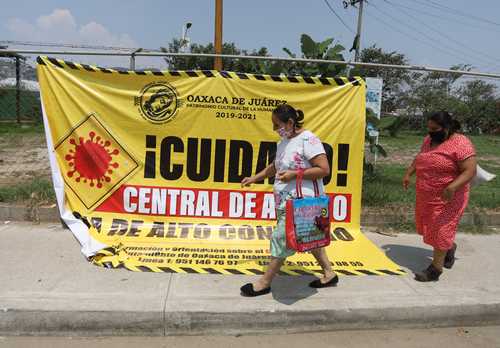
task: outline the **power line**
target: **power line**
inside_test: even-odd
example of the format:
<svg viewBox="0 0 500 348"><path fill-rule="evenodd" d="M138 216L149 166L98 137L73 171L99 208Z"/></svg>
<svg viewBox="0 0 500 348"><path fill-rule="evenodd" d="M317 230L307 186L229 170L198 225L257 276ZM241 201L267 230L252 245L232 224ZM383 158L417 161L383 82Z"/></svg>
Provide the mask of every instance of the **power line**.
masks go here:
<svg viewBox="0 0 500 348"><path fill-rule="evenodd" d="M459 46L463 49L469 51L467 52L473 53L478 57L481 59L485 59L482 57L487 57L490 59L489 64L498 62L499 58L491 56L488 54L480 52L465 45L461 42L457 40L449 35L444 33L432 26L416 17L404 10L400 8L395 8L399 11L403 13L407 16L411 18L415 21L423 25L427 28L435 32L445 38L453 42ZM384 0L388 3L392 5L397 5L389 0Z"/></svg>
<svg viewBox="0 0 500 348"><path fill-rule="evenodd" d="M500 23L484 18L468 13L463 12L459 10L437 3L431 0L426 0L427 2L432 4L436 7L439 7L445 10L451 11L456 13L458 15L467 18L471 18L481 22L489 23L493 25L500 26Z"/></svg>
<svg viewBox="0 0 500 348"><path fill-rule="evenodd" d="M442 20L468 26L472 28L478 29L481 30L492 30L489 28L482 27L474 24L465 22L455 18L447 18L440 14L437 14L423 10L419 8L412 7L399 3L393 3L393 5L405 8L412 11L421 13L422 14ZM417 0L410 0L411 2L412 3L413 3Z"/></svg>
<svg viewBox="0 0 500 348"><path fill-rule="evenodd" d="M337 13L327 0L324 0L325 3L333 14L337 17L340 21L350 32L354 34L354 30L347 25L344 21Z"/></svg>
<svg viewBox="0 0 500 348"><path fill-rule="evenodd" d="M454 54L440 47L429 42L423 40L417 37L400 30L400 29L387 22L379 17L376 16L372 14L370 16L383 24L388 27L404 36L408 37L411 39L421 43L427 46L433 47L433 48L446 54L446 55L450 55L463 61L463 57Z"/></svg>
<svg viewBox="0 0 500 348"><path fill-rule="evenodd" d="M469 19L470 20L474 20L486 24L491 24L496 26L500 26L500 24L483 18L462 12L458 10L433 2L429 0L425 1L421 0L412 0L412 1L431 8L439 10L447 14Z"/></svg>
<svg viewBox="0 0 500 348"><path fill-rule="evenodd" d="M406 22L381 10L377 6L372 3L369 3L372 7L384 15L388 17L394 21L398 22L423 36L429 40L443 47L444 47L450 51L453 51L461 55L461 56L453 55L463 61L466 54L467 56L467 51L463 51L456 48L440 41L424 32L418 28L414 26L410 25ZM477 58L473 58L469 56L469 59L477 60ZM488 60L486 64L492 64ZM484 63L485 61L483 58L482 60ZM451 52L446 53L451 54Z"/></svg>

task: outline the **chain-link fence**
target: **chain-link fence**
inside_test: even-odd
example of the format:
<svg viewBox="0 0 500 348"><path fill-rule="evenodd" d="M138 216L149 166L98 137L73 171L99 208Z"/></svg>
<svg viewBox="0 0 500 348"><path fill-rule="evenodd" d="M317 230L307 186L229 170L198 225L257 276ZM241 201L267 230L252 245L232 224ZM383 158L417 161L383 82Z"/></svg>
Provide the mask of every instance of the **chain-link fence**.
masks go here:
<svg viewBox="0 0 500 348"><path fill-rule="evenodd" d="M0 85L0 122L7 123L17 122L18 123L41 123L42 119L39 92L28 89L25 84L22 84L20 90L14 86L6 85ZM5 79L9 82L9 79Z"/></svg>
<svg viewBox="0 0 500 348"><path fill-rule="evenodd" d="M44 132L39 90L35 67L35 57L17 55L5 56L0 56L0 203L28 202L35 205L55 203L55 199L51 182L50 168ZM63 58L75 62L83 60L89 64L111 67L122 67L127 68L131 65L129 57L118 57L108 56L104 58L92 56L84 58L77 56L69 56ZM166 63L156 58L140 57L135 65L136 69L147 68L159 62L166 67Z"/></svg>
<svg viewBox="0 0 500 348"><path fill-rule="evenodd" d="M50 169L47 150L43 130L39 88L34 67L26 62L25 58L20 56L0 57L0 202L32 201L49 203L53 201L53 193L50 183Z"/></svg>
<svg viewBox="0 0 500 348"><path fill-rule="evenodd" d="M36 77L35 69L24 61L24 57L0 57L0 122L5 123L14 121L20 123L36 123L42 121L39 94L39 86Z"/></svg>

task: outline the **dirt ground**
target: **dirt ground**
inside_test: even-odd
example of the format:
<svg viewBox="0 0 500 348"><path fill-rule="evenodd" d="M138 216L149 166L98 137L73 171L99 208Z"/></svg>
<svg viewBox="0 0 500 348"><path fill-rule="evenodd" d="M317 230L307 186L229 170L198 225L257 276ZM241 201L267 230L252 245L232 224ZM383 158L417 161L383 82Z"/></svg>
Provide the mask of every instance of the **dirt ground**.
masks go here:
<svg viewBox="0 0 500 348"><path fill-rule="evenodd" d="M36 177L50 178L50 168L46 143L43 134L2 134L0 137L0 185L18 184L29 181Z"/></svg>

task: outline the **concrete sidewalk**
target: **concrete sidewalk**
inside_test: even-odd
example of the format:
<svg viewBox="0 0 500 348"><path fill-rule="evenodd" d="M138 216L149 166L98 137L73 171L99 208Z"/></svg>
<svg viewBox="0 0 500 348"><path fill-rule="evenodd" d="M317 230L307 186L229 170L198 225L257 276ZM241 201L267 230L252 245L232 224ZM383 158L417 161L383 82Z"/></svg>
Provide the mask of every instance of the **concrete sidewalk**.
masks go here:
<svg viewBox="0 0 500 348"><path fill-rule="evenodd" d="M107 270L89 264L81 254L77 242L68 230L62 230L59 224L0 223L0 335L39 334L64 335L133 335L137 334L162 335L216 333L225 334L260 332L272 332L276 333L325 330L496 324L500 323L500 235L482 236L460 234L457 239L459 247L457 254L458 259L452 271L446 271L438 283L416 283L411 272L427 267L432 251L422 244L419 236L400 234L396 238L367 232L368 237L386 252L389 257L409 272L408 276L342 276L338 288L314 290L306 286L312 277L278 277L273 286L272 294L257 298L242 298L239 293L239 286L255 278L248 276L236 276L136 273L125 270Z"/></svg>

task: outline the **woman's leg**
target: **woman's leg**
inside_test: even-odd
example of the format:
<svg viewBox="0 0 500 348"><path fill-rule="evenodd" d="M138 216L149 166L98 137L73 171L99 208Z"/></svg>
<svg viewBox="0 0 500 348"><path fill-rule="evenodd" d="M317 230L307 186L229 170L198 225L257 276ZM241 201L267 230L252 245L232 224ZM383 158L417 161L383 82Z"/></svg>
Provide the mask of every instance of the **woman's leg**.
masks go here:
<svg viewBox="0 0 500 348"><path fill-rule="evenodd" d="M270 286L273 279L279 271L285 260L285 258L272 257L265 274L254 283L253 282L253 287L255 291L259 291L264 289Z"/></svg>
<svg viewBox="0 0 500 348"><path fill-rule="evenodd" d="M446 250L441 250L434 248L432 264L426 269L421 272L415 273L415 280L423 282L433 281L437 281L442 273L443 269L444 262L447 252Z"/></svg>
<svg viewBox="0 0 500 348"><path fill-rule="evenodd" d="M441 250L434 248L433 255L433 261L432 263L437 270L441 272L443 271L443 267L445 258L447 253L447 250Z"/></svg>
<svg viewBox="0 0 500 348"><path fill-rule="evenodd" d="M320 249L315 249L311 251L311 252L316 259L319 263L323 270L323 274L324 274L323 278L320 279L322 283L326 283L335 277L336 275L331 266L331 264L326 253L326 252L325 248L318 248Z"/></svg>

